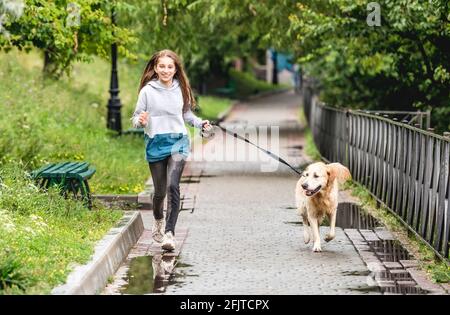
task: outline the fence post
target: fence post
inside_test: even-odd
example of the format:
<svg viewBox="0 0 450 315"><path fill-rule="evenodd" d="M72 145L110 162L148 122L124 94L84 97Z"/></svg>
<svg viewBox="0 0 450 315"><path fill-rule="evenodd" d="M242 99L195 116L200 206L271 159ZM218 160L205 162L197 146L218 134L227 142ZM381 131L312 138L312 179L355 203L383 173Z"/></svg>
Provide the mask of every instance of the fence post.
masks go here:
<svg viewBox="0 0 450 315"><path fill-rule="evenodd" d="M426 113L427 117L426 122L426 129L428 130L430 128L431 116L431 110L427 110Z"/></svg>

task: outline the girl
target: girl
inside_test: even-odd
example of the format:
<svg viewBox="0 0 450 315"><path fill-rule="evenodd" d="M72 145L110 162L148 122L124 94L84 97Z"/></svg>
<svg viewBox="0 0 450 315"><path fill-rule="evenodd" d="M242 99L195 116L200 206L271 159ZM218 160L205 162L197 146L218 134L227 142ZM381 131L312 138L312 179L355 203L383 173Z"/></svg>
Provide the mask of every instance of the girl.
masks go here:
<svg viewBox="0 0 450 315"><path fill-rule="evenodd" d="M191 110L196 104L189 82L179 58L172 50L162 50L152 56L145 69L141 79L138 99L135 111L131 119L134 127L139 128L143 127L145 132L145 150L154 186L153 207L154 222L152 230L152 236L155 241L162 242L162 248L166 250L174 250L175 246L174 235L180 204L179 182L190 149L190 145L185 122L206 132L212 129L208 120L202 120L193 114ZM167 192L167 210L164 223L163 202Z"/></svg>

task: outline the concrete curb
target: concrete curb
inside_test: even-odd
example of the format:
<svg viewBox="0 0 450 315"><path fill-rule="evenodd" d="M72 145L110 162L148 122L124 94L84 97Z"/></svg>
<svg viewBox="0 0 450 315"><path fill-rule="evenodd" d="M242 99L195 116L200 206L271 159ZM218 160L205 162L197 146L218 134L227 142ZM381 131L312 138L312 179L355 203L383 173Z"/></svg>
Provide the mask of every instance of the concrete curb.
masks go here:
<svg viewBox="0 0 450 315"><path fill-rule="evenodd" d="M90 261L86 264L81 266L77 266L69 275L66 283L53 289L51 294L56 295L91 295L100 293L106 285L109 277L113 275L122 262L127 256L133 245L137 242L144 230L142 217L139 211L127 211L122 219L117 226L111 229L96 245L94 254Z"/></svg>
<svg viewBox="0 0 450 315"><path fill-rule="evenodd" d="M98 199L110 202L123 201L132 202L136 202L137 204L138 199L138 195L115 195L111 194L113 195L93 195L91 196L95 199Z"/></svg>

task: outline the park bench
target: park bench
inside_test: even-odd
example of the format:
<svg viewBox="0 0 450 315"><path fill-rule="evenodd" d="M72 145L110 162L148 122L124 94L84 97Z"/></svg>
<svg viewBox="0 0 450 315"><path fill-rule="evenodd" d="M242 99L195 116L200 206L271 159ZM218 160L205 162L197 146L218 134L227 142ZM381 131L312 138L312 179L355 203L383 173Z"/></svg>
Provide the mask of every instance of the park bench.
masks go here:
<svg viewBox="0 0 450 315"><path fill-rule="evenodd" d="M89 209L92 209L92 202L90 190L88 183L88 179L92 177L96 170L95 168L89 167L89 163L85 162L65 162L61 163L54 163L48 164L32 172L31 173L31 177L36 180L41 188L47 189L52 186L59 186L61 189L61 193L67 198L68 194L72 193L75 199L81 199Z"/></svg>

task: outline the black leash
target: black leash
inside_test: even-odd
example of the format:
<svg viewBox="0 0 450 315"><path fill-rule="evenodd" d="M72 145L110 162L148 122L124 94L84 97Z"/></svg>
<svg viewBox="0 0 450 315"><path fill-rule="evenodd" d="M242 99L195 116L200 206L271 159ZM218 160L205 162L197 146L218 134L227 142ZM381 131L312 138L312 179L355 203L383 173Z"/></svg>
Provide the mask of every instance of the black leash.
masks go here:
<svg viewBox="0 0 450 315"><path fill-rule="evenodd" d="M211 125L214 125L218 127L224 132L229 134L236 138L240 139L254 146L263 151L270 156L275 159L291 168L293 171L300 175L301 175L301 172L300 172L293 167L283 159L269 151L260 147L257 145L249 141L248 139L241 136L235 133L230 131L216 123L211 123Z"/></svg>

